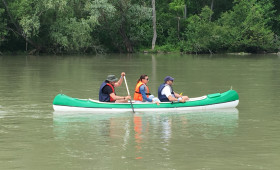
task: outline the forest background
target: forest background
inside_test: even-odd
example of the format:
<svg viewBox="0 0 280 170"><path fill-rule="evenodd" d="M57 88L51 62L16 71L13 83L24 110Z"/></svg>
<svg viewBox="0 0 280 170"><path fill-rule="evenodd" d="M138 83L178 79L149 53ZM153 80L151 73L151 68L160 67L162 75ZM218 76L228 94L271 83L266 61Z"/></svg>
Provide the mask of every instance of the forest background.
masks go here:
<svg viewBox="0 0 280 170"><path fill-rule="evenodd" d="M31 54L46 53L52 54L71 53L93 53L116 52L130 53L135 52L170 52L193 53L216 53L235 52L264 53L279 52L280 46L280 0L1 0L0 5L0 53L27 53Z"/></svg>

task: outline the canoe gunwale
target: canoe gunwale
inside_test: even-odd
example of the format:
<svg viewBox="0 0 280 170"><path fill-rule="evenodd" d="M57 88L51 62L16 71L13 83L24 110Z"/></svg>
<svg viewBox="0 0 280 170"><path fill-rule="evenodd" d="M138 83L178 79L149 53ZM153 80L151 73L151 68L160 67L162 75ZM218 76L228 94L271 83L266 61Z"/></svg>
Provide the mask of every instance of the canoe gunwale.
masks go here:
<svg viewBox="0 0 280 170"><path fill-rule="evenodd" d="M87 101L87 100L95 103L106 104L112 104L116 105L121 104L126 104L130 105L130 103L118 103L106 102L102 102L98 100L90 99L90 98L88 99L80 99L78 100L83 100ZM207 97L205 94L204 96L193 98L188 98L190 99L186 102L190 102L203 100L207 98ZM135 102L133 99L132 102L134 104L154 104L156 103L148 102ZM166 104L164 103L169 103L173 104L174 103L179 103L177 102L161 102L159 103ZM77 97L76 99L78 99Z"/></svg>

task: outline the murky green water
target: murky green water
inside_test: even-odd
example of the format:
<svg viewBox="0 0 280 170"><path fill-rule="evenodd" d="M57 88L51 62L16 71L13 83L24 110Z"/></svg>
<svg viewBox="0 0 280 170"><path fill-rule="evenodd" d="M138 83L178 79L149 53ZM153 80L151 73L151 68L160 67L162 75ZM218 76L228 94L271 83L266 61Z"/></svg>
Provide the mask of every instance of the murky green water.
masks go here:
<svg viewBox="0 0 280 170"><path fill-rule="evenodd" d="M117 55L95 56L0 56L0 169L134 169L209 169L213 170L260 169L275 170L280 168L280 57L276 55L253 55L245 56L223 55L202 55L196 56L167 54L169 55ZM56 94L61 92L73 97L82 98L97 98L100 84L110 73L118 75L125 70L130 92L132 93L137 80L141 74L148 74L150 79L149 86L152 93L157 95L157 88L167 74L175 78L174 89L191 97L197 97L205 94L226 91L232 87L240 94L240 103L237 109L219 110L203 112L157 113L123 113L102 115L84 114L75 115L71 114L63 115L54 113L52 107L52 101ZM125 84L117 89L117 94L122 95L126 94Z"/></svg>

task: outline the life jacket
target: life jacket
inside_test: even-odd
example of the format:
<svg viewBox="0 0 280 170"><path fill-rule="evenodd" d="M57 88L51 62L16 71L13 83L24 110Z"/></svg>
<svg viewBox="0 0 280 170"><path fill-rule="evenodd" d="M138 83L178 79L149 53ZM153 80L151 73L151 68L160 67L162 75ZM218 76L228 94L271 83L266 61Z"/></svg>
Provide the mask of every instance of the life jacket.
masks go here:
<svg viewBox="0 0 280 170"><path fill-rule="evenodd" d="M174 92L172 87L164 83L160 85L158 89L158 97L161 102L169 102L169 99L165 96L167 95L162 95L161 93L163 89L165 86L169 86L171 89L171 94L173 94L175 96Z"/></svg>
<svg viewBox="0 0 280 170"><path fill-rule="evenodd" d="M145 87L145 92L147 96L147 98L148 98L150 94L148 86L143 83L140 81L139 81L136 86L135 88L134 99L135 100L139 101L143 101L143 99L142 95L140 91L140 88L143 84Z"/></svg>
<svg viewBox="0 0 280 170"><path fill-rule="evenodd" d="M114 87L110 84L105 82L105 80L101 85L99 91L99 101L106 102L114 102L115 100L108 94L106 94L102 92L103 88L107 85L111 87L114 94L115 92Z"/></svg>

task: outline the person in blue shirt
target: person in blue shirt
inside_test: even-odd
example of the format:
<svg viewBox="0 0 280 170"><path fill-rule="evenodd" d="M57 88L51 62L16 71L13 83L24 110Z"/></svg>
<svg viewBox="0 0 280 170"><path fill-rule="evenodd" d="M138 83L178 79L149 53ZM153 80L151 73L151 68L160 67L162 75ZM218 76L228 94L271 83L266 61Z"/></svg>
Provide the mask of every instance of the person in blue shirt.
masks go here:
<svg viewBox="0 0 280 170"><path fill-rule="evenodd" d="M138 102L136 101L143 102L153 102L158 104L159 106L159 99L155 98L154 96L150 94L149 87L148 88L147 84L149 80L148 76L146 75L141 75L137 82L135 89L134 98L135 101Z"/></svg>

